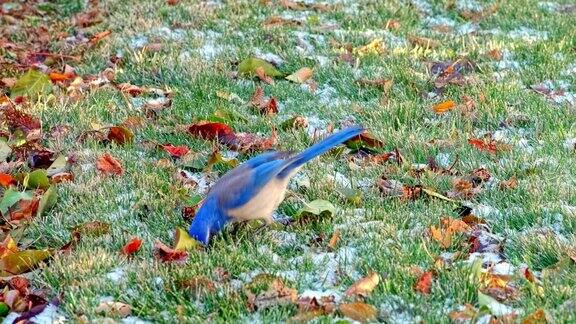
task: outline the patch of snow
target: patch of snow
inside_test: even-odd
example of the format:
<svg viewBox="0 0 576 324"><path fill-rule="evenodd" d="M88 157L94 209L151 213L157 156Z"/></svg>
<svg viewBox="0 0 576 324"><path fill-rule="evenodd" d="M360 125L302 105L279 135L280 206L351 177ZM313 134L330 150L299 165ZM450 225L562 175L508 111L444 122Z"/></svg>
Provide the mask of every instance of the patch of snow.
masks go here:
<svg viewBox="0 0 576 324"><path fill-rule="evenodd" d="M491 206L482 204L478 204L473 207L472 213L477 216L481 218L490 218L493 216L499 216L503 214L497 209Z"/></svg>
<svg viewBox="0 0 576 324"><path fill-rule="evenodd" d="M333 290L324 290L320 291L316 290L306 290L300 294L300 298L315 298L319 300L323 297L328 297L333 296L336 303L338 303L342 298L341 299L341 294L339 291Z"/></svg>
<svg viewBox="0 0 576 324"><path fill-rule="evenodd" d="M134 316L128 316L130 317L123 318L121 321L122 324L151 324L152 322L147 321Z"/></svg>
<svg viewBox="0 0 576 324"><path fill-rule="evenodd" d="M118 267L116 268L115 268L110 272L106 274L106 277L110 280L115 283L117 283L123 280L125 276L125 271L123 268L119 267Z"/></svg>
<svg viewBox="0 0 576 324"><path fill-rule="evenodd" d="M528 43L535 43L535 42L547 40L549 36L547 31L541 31L533 29L528 27L523 26L511 31L507 34L509 38L522 40Z"/></svg>
<svg viewBox="0 0 576 324"><path fill-rule="evenodd" d="M259 48L257 48L253 51L255 52L255 56L273 64L277 66L284 64L284 59L278 55L270 52L263 53Z"/></svg>
<svg viewBox="0 0 576 324"><path fill-rule="evenodd" d="M148 44L149 41L147 37L142 35L137 35L139 36L136 36L130 40L130 47L133 49L138 49L143 47Z"/></svg>
<svg viewBox="0 0 576 324"><path fill-rule="evenodd" d="M298 242L296 233L281 231L280 231L273 230L268 232L268 235L270 235L272 239L272 240L277 246L282 247L291 247L296 246Z"/></svg>
<svg viewBox="0 0 576 324"><path fill-rule="evenodd" d="M442 167L446 168L450 166L452 162L451 162L450 158L450 154L446 153L440 153L436 155L435 159L437 164Z"/></svg>

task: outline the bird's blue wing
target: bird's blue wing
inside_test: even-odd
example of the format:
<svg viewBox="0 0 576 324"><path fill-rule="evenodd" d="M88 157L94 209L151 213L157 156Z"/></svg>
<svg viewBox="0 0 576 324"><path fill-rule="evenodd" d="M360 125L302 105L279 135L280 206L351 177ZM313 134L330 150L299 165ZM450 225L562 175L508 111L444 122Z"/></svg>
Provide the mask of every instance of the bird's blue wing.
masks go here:
<svg viewBox="0 0 576 324"><path fill-rule="evenodd" d="M285 160L273 160L260 164L254 168L246 168L237 173L232 177L220 180L217 188L212 189L211 194L218 197L219 206L225 209L230 209L242 206L246 203L253 197L270 181L282 170Z"/></svg>

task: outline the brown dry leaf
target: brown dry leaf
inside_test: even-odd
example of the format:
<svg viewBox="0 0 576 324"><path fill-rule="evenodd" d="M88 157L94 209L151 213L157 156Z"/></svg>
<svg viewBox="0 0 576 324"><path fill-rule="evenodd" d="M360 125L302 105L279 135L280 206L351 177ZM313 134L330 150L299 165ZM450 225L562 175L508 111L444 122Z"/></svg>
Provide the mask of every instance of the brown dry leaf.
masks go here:
<svg viewBox="0 0 576 324"><path fill-rule="evenodd" d="M131 315L132 307L127 304L119 302L107 301L108 302L103 302L96 308L95 312L105 314L106 316L117 317L125 318Z"/></svg>
<svg viewBox="0 0 576 324"><path fill-rule="evenodd" d="M121 163L111 155L108 153L104 153L96 162L96 166L99 171L105 175L122 175L124 171Z"/></svg>
<svg viewBox="0 0 576 324"><path fill-rule="evenodd" d="M497 48L492 48L494 49L489 50L486 54L488 57L496 61L498 61L502 60L503 56L503 54L501 50Z"/></svg>
<svg viewBox="0 0 576 324"><path fill-rule="evenodd" d="M367 276L360 279L353 284L344 294L349 297L356 296L360 296L365 297L370 294L379 283L380 281L380 277L378 273L374 272L370 272Z"/></svg>
<svg viewBox="0 0 576 324"><path fill-rule="evenodd" d="M478 9L465 9L459 12L459 13L463 18L477 22L491 15L497 11L500 5L496 2L491 5Z"/></svg>
<svg viewBox="0 0 576 324"><path fill-rule="evenodd" d="M438 90L444 88L447 84L463 85L467 83L467 78L463 75L466 73L471 72L477 67L474 63L464 57L463 59L459 59L453 62L436 62L431 65L430 72L436 77L434 81L434 85Z"/></svg>
<svg viewBox="0 0 576 324"><path fill-rule="evenodd" d="M261 310L280 305L285 305L294 304L297 300L297 290L289 287L285 286L283 280L274 276L273 278L266 278L266 281L270 280L268 284L267 289L257 294L252 293L249 289L245 292L247 296L248 300L247 299L248 306L251 311ZM258 276L250 283L255 285L259 277Z"/></svg>
<svg viewBox="0 0 576 324"><path fill-rule="evenodd" d="M473 182L468 179L464 178L456 178L452 180L453 189L447 192L447 196L451 198L470 198L480 193L481 188L474 186Z"/></svg>
<svg viewBox="0 0 576 324"><path fill-rule="evenodd" d="M500 190L512 190L518 187L518 180L514 177L512 177L507 180L502 180L504 181L499 182L498 186Z"/></svg>
<svg viewBox="0 0 576 324"><path fill-rule="evenodd" d="M349 303L341 304L338 309L340 313L344 316L360 322L365 323L376 320L377 316L377 311L375 307L371 305L364 303L357 302L353 303Z"/></svg>
<svg viewBox="0 0 576 324"><path fill-rule="evenodd" d="M271 136L267 138L263 137L250 133L239 133L227 135L219 138L221 144L226 145L229 149L242 152L263 151L270 149L277 143L277 135L274 129Z"/></svg>
<svg viewBox="0 0 576 324"><path fill-rule="evenodd" d="M377 79L360 79L356 80L356 83L361 86L372 86L381 88L383 91L387 93L391 88L393 84L393 79L389 79L379 78Z"/></svg>
<svg viewBox="0 0 576 324"><path fill-rule="evenodd" d="M385 29L391 30L395 30L400 28L401 25L399 21L395 19L388 19L385 25Z"/></svg>
<svg viewBox="0 0 576 324"><path fill-rule="evenodd" d="M278 16L274 16L267 18L263 23L263 27L268 28L272 28L284 26L299 26L303 23L299 21L294 19L289 19Z"/></svg>
<svg viewBox="0 0 576 324"><path fill-rule="evenodd" d="M415 291L425 295L429 294L431 290L432 282L434 275L432 271L425 271L419 278L416 283L414 287Z"/></svg>
<svg viewBox="0 0 576 324"><path fill-rule="evenodd" d="M444 113L456 107L456 103L452 100L448 100L437 104L433 106L433 109L435 113L440 114Z"/></svg>
<svg viewBox="0 0 576 324"><path fill-rule="evenodd" d="M478 316L478 310L477 310L470 304L466 304L463 310L450 312L449 315L450 319L456 323L460 324L461 323L468 323L470 322Z"/></svg>
<svg viewBox="0 0 576 324"><path fill-rule="evenodd" d="M188 259L188 252L184 251L179 251L171 248L161 242L156 240L154 244L154 256L163 262L171 262L179 264L185 263Z"/></svg>
<svg viewBox="0 0 576 324"><path fill-rule="evenodd" d="M196 276L189 279L183 280L178 282L178 287L183 290L188 291L194 296L198 298L202 297L208 294L214 293L216 290L216 286L214 282L205 276Z"/></svg>
<svg viewBox="0 0 576 324"><path fill-rule="evenodd" d="M268 84L272 85L276 84L275 83L272 77L268 76L262 66L260 66L256 68L255 73L260 80Z"/></svg>
<svg viewBox="0 0 576 324"><path fill-rule="evenodd" d="M300 69L289 75L285 77L288 80L297 83L303 83L305 82L312 77L313 73L313 72L312 68L304 67Z"/></svg>
<svg viewBox="0 0 576 324"><path fill-rule="evenodd" d="M442 248L449 248L452 244L452 239L454 234L463 233L469 233L472 228L465 222L461 220L449 217L441 219L441 224L439 228L435 226L430 226L430 233L432 238L439 243Z"/></svg>
<svg viewBox="0 0 576 324"><path fill-rule="evenodd" d="M414 46L418 46L424 48L428 48L432 49L436 48L440 46L440 42L436 40L429 38L417 36L409 36L408 39L410 43Z"/></svg>

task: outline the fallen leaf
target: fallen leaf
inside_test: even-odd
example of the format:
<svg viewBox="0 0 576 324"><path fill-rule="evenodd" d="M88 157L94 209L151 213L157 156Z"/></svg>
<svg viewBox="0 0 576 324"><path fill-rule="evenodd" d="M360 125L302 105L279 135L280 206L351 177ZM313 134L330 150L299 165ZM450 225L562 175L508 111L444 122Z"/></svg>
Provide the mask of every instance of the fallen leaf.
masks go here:
<svg viewBox="0 0 576 324"><path fill-rule="evenodd" d="M548 312L541 308L540 308L523 318L521 322L523 324L542 324L553 323L555 322L551 316Z"/></svg>
<svg viewBox="0 0 576 324"><path fill-rule="evenodd" d="M497 148L496 143L492 140L487 140L476 138L472 138L468 140L468 143L477 149L481 151L486 151L492 154L496 154L497 152Z"/></svg>
<svg viewBox="0 0 576 324"><path fill-rule="evenodd" d="M47 250L25 250L6 255L0 259L0 276L6 276L17 275L31 270L38 266L38 264L47 259L53 254Z"/></svg>
<svg viewBox="0 0 576 324"><path fill-rule="evenodd" d="M58 196L58 194L55 186L50 186L44 193L40 199L36 215L38 217L42 216L45 212L51 209L56 203Z"/></svg>
<svg viewBox="0 0 576 324"><path fill-rule="evenodd" d="M0 185L7 187L15 183L15 182L12 176L8 174L2 173L0 173Z"/></svg>
<svg viewBox="0 0 576 324"><path fill-rule="evenodd" d="M104 153L96 162L96 166L99 171L105 175L122 175L124 171L121 163L111 155L108 153Z"/></svg>
<svg viewBox="0 0 576 324"><path fill-rule="evenodd" d="M178 251L167 246L161 242L157 240L154 244L154 254L156 258L163 262L173 262L179 264L185 263L188 259L188 252L184 251Z"/></svg>
<svg viewBox="0 0 576 324"><path fill-rule="evenodd" d="M22 200L31 200L34 196L32 191L20 191L12 189L12 187L10 187L4 191L2 198L0 201L0 213L3 215L7 215L8 209L18 202Z"/></svg>
<svg viewBox="0 0 576 324"><path fill-rule="evenodd" d="M480 307L485 306L490 310L491 314L499 317L517 313L516 311L510 307L499 302L494 298L483 293L479 291L478 294L478 303Z"/></svg>
<svg viewBox="0 0 576 324"><path fill-rule="evenodd" d="M248 284L244 288L247 299L248 306L251 311L262 310L281 305L287 305L295 303L297 300L297 290L286 286L283 280L277 277L265 274L262 276L257 276ZM259 287L260 292L256 293L254 289Z"/></svg>
<svg viewBox="0 0 576 324"><path fill-rule="evenodd" d="M213 294L216 290L216 286L214 282L205 276L196 276L189 279L182 280L177 283L177 285L180 289L188 291L196 298L199 298L207 294Z"/></svg>
<svg viewBox="0 0 576 324"><path fill-rule="evenodd" d="M136 237L134 238L133 238L122 247L121 252L123 254L128 256L133 254L137 252L141 247L142 243L142 239Z"/></svg>
<svg viewBox="0 0 576 324"><path fill-rule="evenodd" d="M129 305L124 303L111 301L106 301L99 304L99 305L95 310L96 313L101 313L107 316L124 318L130 316L132 312L132 307Z"/></svg>
<svg viewBox="0 0 576 324"><path fill-rule="evenodd" d="M345 295L349 297L356 296L360 296L365 297L369 295L374 289L380 281L380 277L378 273L374 272L370 272L367 276L360 279L353 284L350 288L346 290Z"/></svg>
<svg viewBox="0 0 576 324"><path fill-rule="evenodd" d="M276 131L273 130L272 135L268 138L263 137L250 133L244 133L228 134L219 139L220 143L226 146L230 149L235 151L246 152L263 151L271 149L277 142L277 136Z"/></svg>
<svg viewBox="0 0 576 324"><path fill-rule="evenodd" d="M256 68L255 73L258 78L262 81L268 84L273 85L275 84L273 78L267 75L263 67L261 66L260 66Z"/></svg>
<svg viewBox="0 0 576 324"><path fill-rule="evenodd" d="M438 114L441 114L453 109L455 106L456 108L456 104L453 100L449 100L437 104L433 106L433 110Z"/></svg>
<svg viewBox="0 0 576 324"><path fill-rule="evenodd" d="M306 118L302 116L294 116L284 121L280 126L280 128L284 130L291 129L300 129L305 128L308 126L308 122Z"/></svg>
<svg viewBox="0 0 576 324"><path fill-rule="evenodd" d="M109 223L98 221L91 221L76 226L73 228L73 232L77 232L84 235L93 236L99 236L110 233L111 227Z"/></svg>
<svg viewBox="0 0 576 324"><path fill-rule="evenodd" d="M436 48L440 46L440 42L434 39L424 37L416 36L409 36L408 39L410 43L414 46L419 46L423 48L428 48L432 49Z"/></svg>
<svg viewBox="0 0 576 324"><path fill-rule="evenodd" d="M197 122L197 123L190 125L187 129L189 133L195 136L205 139L210 140L216 138L221 138L227 135L233 135L234 133L231 127L225 124L216 122L202 121Z"/></svg>
<svg viewBox="0 0 576 324"><path fill-rule="evenodd" d="M365 323L376 320L377 316L377 311L375 307L371 305L358 302L353 303L345 303L340 305L338 309L340 313L344 316L360 322Z"/></svg>
<svg viewBox="0 0 576 324"><path fill-rule="evenodd" d="M187 146L183 145L175 146L171 144L165 144L160 146L174 158L181 158L188 153L189 153L190 149Z"/></svg>
<svg viewBox="0 0 576 324"><path fill-rule="evenodd" d="M297 83L303 83L305 82L312 77L313 72L312 68L304 67L287 76L285 78L290 81Z"/></svg>
<svg viewBox="0 0 576 324"><path fill-rule="evenodd" d="M26 96L34 100L40 95L49 93L52 89L50 78L45 74L34 69L30 69L16 81L10 92L11 98L15 98L19 96Z"/></svg>
<svg viewBox="0 0 576 324"><path fill-rule="evenodd" d="M516 189L518 185L518 180L514 177L512 177L507 180L502 180L504 181L499 182L498 186L500 190L511 190Z"/></svg>
<svg viewBox="0 0 576 324"><path fill-rule="evenodd" d="M90 38L89 42L92 46L93 45L97 43L104 38L108 36L113 32L109 30L105 30L107 31L104 31L97 33Z"/></svg>
<svg viewBox="0 0 576 324"><path fill-rule="evenodd" d="M386 79L381 78L377 79L360 79L356 80L356 83L361 86L368 86L377 87L381 88L384 92L389 92L392 86L394 81L391 79Z"/></svg>
<svg viewBox="0 0 576 324"><path fill-rule="evenodd" d="M50 185L50 181L47 175L46 170L38 169L26 175L23 182L24 187L28 189L36 189L38 188L43 189L47 189Z"/></svg>
<svg viewBox="0 0 576 324"><path fill-rule="evenodd" d="M61 82L70 80L75 78L75 75L72 73L64 73L51 72L48 76L52 82Z"/></svg>
<svg viewBox="0 0 576 324"><path fill-rule="evenodd" d="M336 247L340 238L341 234L339 229L336 229L333 234L330 240L329 241L327 248L332 251L336 250Z"/></svg>
<svg viewBox="0 0 576 324"><path fill-rule="evenodd" d="M189 251L201 246L198 241L197 241L189 235L187 231L179 227L177 229L176 227L174 250L177 251Z"/></svg>
<svg viewBox="0 0 576 324"><path fill-rule="evenodd" d="M353 53L359 56L360 57L374 55L379 55L384 53L385 51L385 46L382 38L376 38L371 41L367 44L353 49Z"/></svg>
<svg viewBox="0 0 576 324"><path fill-rule="evenodd" d="M279 77L284 75L273 66L273 65L268 62L264 60L259 58L252 57L246 59L239 63L238 68L239 73L245 75L251 76L255 76L258 68L261 68L267 76L274 77Z"/></svg>
<svg viewBox="0 0 576 324"><path fill-rule="evenodd" d="M294 218L300 222L304 220L317 220L333 216L336 210L333 204L328 201L320 199L318 199L307 203L306 202L304 207L297 212Z"/></svg>
<svg viewBox="0 0 576 324"><path fill-rule="evenodd" d="M427 295L431 292L432 282L434 276L432 272L430 271L426 271L420 276L415 285L414 288L415 291L425 295Z"/></svg>
<svg viewBox="0 0 576 324"><path fill-rule="evenodd" d="M127 143L132 143L134 138L134 134L133 133L130 129L123 126L113 126L108 128L108 132L107 137L108 140L115 143L119 145L123 145Z"/></svg>

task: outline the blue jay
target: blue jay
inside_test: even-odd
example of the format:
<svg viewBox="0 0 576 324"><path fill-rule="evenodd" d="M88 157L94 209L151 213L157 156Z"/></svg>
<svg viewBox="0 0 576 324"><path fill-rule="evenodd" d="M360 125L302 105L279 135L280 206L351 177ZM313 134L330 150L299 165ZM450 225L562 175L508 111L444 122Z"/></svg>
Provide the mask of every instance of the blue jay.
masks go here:
<svg viewBox="0 0 576 324"><path fill-rule="evenodd" d="M205 245L209 243L211 236L218 233L230 222L237 222L258 219L262 219L268 224L273 223L272 214L283 200L290 178L296 174L305 163L322 154L334 147L364 132L363 127L355 126L343 130L330 136L311 146L297 155L293 155L289 152L283 152L273 151L264 153L250 159L227 173L213 185L199 209L189 229L190 236Z"/></svg>

